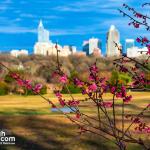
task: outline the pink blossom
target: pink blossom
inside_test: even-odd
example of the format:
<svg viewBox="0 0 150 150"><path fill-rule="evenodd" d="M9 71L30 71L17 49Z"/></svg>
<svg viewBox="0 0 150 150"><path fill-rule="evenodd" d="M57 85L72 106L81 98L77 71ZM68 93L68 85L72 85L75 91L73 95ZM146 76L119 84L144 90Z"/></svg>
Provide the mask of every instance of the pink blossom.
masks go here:
<svg viewBox="0 0 150 150"><path fill-rule="evenodd" d="M128 96L127 96L122 100L125 102L127 102L131 101L132 97L132 95Z"/></svg>
<svg viewBox="0 0 150 150"><path fill-rule="evenodd" d="M146 133L150 133L150 127L147 127L144 129Z"/></svg>
<svg viewBox="0 0 150 150"><path fill-rule="evenodd" d="M57 108L56 105L52 104L52 108Z"/></svg>
<svg viewBox="0 0 150 150"><path fill-rule="evenodd" d="M114 94L116 90L116 87L113 86L111 89L111 93Z"/></svg>
<svg viewBox="0 0 150 150"><path fill-rule="evenodd" d="M145 37L142 38L142 43L148 43L150 41Z"/></svg>
<svg viewBox="0 0 150 150"><path fill-rule="evenodd" d="M105 84L101 84L101 88L103 89L103 92L108 92L106 91L110 88Z"/></svg>
<svg viewBox="0 0 150 150"><path fill-rule="evenodd" d="M137 13L134 15L138 18L142 18L144 16L142 14L138 13Z"/></svg>
<svg viewBox="0 0 150 150"><path fill-rule="evenodd" d="M150 55L150 44L148 45L146 45L148 50L147 54Z"/></svg>
<svg viewBox="0 0 150 150"><path fill-rule="evenodd" d="M66 104L65 100L61 99L59 99L59 101L60 105L64 107Z"/></svg>
<svg viewBox="0 0 150 150"><path fill-rule="evenodd" d="M86 90L82 90L82 93L83 95L88 93L87 92Z"/></svg>
<svg viewBox="0 0 150 150"><path fill-rule="evenodd" d="M23 80L19 79L17 79L17 83L19 86L23 86L24 84Z"/></svg>
<svg viewBox="0 0 150 150"><path fill-rule="evenodd" d="M32 89L31 80L24 80L24 86L28 89ZM35 87L35 91L37 87L38 89L39 87L37 86L41 86L37 84ZM33 90L34 90L34 89L33 88Z"/></svg>
<svg viewBox="0 0 150 150"><path fill-rule="evenodd" d="M64 75L60 77L60 82L62 83L66 83L67 81L67 77L68 76Z"/></svg>
<svg viewBox="0 0 150 150"><path fill-rule="evenodd" d="M142 39L138 38L135 40L139 43L142 41L140 40Z"/></svg>
<svg viewBox="0 0 150 150"><path fill-rule="evenodd" d="M10 76L15 79L18 79L19 78L19 74L15 73L11 73Z"/></svg>
<svg viewBox="0 0 150 150"><path fill-rule="evenodd" d="M61 95L60 91L56 91L58 92L55 92L56 97L61 98L62 97L62 93Z"/></svg>
<svg viewBox="0 0 150 150"><path fill-rule="evenodd" d="M74 79L74 84L78 86L79 87L83 87L84 86L84 82L81 81L77 78Z"/></svg>
<svg viewBox="0 0 150 150"><path fill-rule="evenodd" d="M94 80L94 77L91 73L89 76L89 80L92 81Z"/></svg>
<svg viewBox="0 0 150 150"><path fill-rule="evenodd" d="M125 86L122 86L121 89L121 91L116 93L116 97L118 98L122 98L126 96L126 90Z"/></svg>
<svg viewBox="0 0 150 150"><path fill-rule="evenodd" d="M90 71L95 74L96 73L98 73L98 69L95 63L94 66L93 64L90 68Z"/></svg>
<svg viewBox="0 0 150 150"><path fill-rule="evenodd" d="M128 72L128 69L126 67L122 66L120 66L119 71L127 73L125 72Z"/></svg>
<svg viewBox="0 0 150 150"><path fill-rule="evenodd" d="M122 94L123 93L119 92L117 93L116 94L117 99L118 98L122 98Z"/></svg>
<svg viewBox="0 0 150 150"><path fill-rule="evenodd" d="M81 115L79 114L81 113L76 113L76 118L79 119Z"/></svg>
<svg viewBox="0 0 150 150"><path fill-rule="evenodd" d="M97 89L97 85L95 83L91 84L88 88L89 92L96 91Z"/></svg>
<svg viewBox="0 0 150 150"><path fill-rule="evenodd" d="M43 86L41 85L43 84L36 84L34 88L33 87L33 91L36 93L39 93Z"/></svg>
<svg viewBox="0 0 150 150"><path fill-rule="evenodd" d="M74 107L75 107L79 105L79 101L77 100L71 100L67 102L69 106Z"/></svg>
<svg viewBox="0 0 150 150"><path fill-rule="evenodd" d="M133 23L133 24L135 28L139 28L140 24L138 23Z"/></svg>
<svg viewBox="0 0 150 150"><path fill-rule="evenodd" d="M147 106L149 109L150 105L150 104L148 104Z"/></svg>
<svg viewBox="0 0 150 150"><path fill-rule="evenodd" d="M99 105L104 107L108 108L112 107L113 103L111 102L103 102L99 103Z"/></svg>
<svg viewBox="0 0 150 150"><path fill-rule="evenodd" d="M136 117L133 121L135 123L141 123L140 118Z"/></svg>

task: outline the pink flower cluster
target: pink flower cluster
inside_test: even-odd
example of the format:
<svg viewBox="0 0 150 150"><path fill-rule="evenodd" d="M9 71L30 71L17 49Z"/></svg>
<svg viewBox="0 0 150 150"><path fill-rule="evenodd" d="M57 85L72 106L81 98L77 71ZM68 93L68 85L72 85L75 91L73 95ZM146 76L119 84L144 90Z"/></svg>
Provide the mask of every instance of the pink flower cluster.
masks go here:
<svg viewBox="0 0 150 150"><path fill-rule="evenodd" d="M68 80L66 75L62 75L61 77L60 75L59 81L62 83L67 83Z"/></svg>
<svg viewBox="0 0 150 150"><path fill-rule="evenodd" d="M19 79L20 78L19 74L15 73L11 73L10 76L14 79Z"/></svg>
<svg viewBox="0 0 150 150"><path fill-rule="evenodd" d="M137 13L134 15L138 18L142 18L144 16L142 14L138 13Z"/></svg>
<svg viewBox="0 0 150 150"><path fill-rule="evenodd" d="M147 54L150 55L150 44L146 45L146 46L148 50Z"/></svg>
<svg viewBox="0 0 150 150"><path fill-rule="evenodd" d="M134 117L130 115L126 115L126 118L130 118L131 120L131 122L132 120L134 124L138 124L134 129L137 131L146 133L150 133L150 127L147 126L145 122L144 124L139 117L134 118Z"/></svg>
<svg viewBox="0 0 150 150"><path fill-rule="evenodd" d="M54 91L55 95L58 99L59 100L59 104L63 107L65 106L70 107L77 107L79 105L80 101L76 100L70 100L66 102L65 99L62 98L62 93L61 95L60 91ZM79 119L81 115L80 114L79 112L75 111L76 118ZM53 104L52 103L52 108L56 108L57 107Z"/></svg>
<svg viewBox="0 0 150 150"><path fill-rule="evenodd" d="M139 28L140 26L141 25L137 22L133 21L134 22L131 22L127 25L132 25L136 28Z"/></svg>
<svg viewBox="0 0 150 150"><path fill-rule="evenodd" d="M130 102L132 98L132 95L128 96L125 96L123 99L124 102Z"/></svg>
<svg viewBox="0 0 150 150"><path fill-rule="evenodd" d="M136 86L142 85L140 86L149 85L150 83L150 81L148 80L146 80L144 73L142 73L138 75L138 77L135 76L133 79L134 79L134 81L132 85L134 87L138 87Z"/></svg>
<svg viewBox="0 0 150 150"><path fill-rule="evenodd" d="M150 40L148 38L144 37L142 38L137 38L136 40L139 44L140 42L142 46L143 45L145 44L148 50L147 55L150 55Z"/></svg>
<svg viewBox="0 0 150 150"><path fill-rule="evenodd" d="M149 38L144 37L142 38L138 38L135 40L139 43L144 44L148 44L146 43L150 42L148 39Z"/></svg>
<svg viewBox="0 0 150 150"><path fill-rule="evenodd" d="M98 72L98 66L97 68L96 63L90 67L90 72L93 74L97 74Z"/></svg>
<svg viewBox="0 0 150 150"><path fill-rule="evenodd" d="M67 102L68 105L72 107L77 107L79 105L80 101L76 100L71 100Z"/></svg>
<svg viewBox="0 0 150 150"><path fill-rule="evenodd" d="M116 90L116 88L117 87L114 86L110 87L110 90L112 94L115 94Z"/></svg>
<svg viewBox="0 0 150 150"><path fill-rule="evenodd" d="M16 80L18 85L26 88L29 90L31 90L36 94L38 94L41 90L43 86L41 85L43 84L37 84L34 86L32 85L31 80L24 80L20 78L19 74L13 73L12 72L10 76L14 79Z"/></svg>
<svg viewBox="0 0 150 150"><path fill-rule="evenodd" d="M126 96L126 90L125 86L121 86L121 87L120 91L116 93L116 97L119 98L127 97Z"/></svg>
<svg viewBox="0 0 150 150"><path fill-rule="evenodd" d="M56 97L58 98L60 105L64 107L66 104L65 100L62 98L62 93L61 95L60 91L54 91Z"/></svg>
<svg viewBox="0 0 150 150"><path fill-rule="evenodd" d="M110 87L110 90L113 95L114 93L117 98L122 98L124 102L128 102L131 101L132 97L132 95L127 96L126 87L125 86L121 86L120 89L118 86L118 88L114 86Z"/></svg>
<svg viewBox="0 0 150 150"><path fill-rule="evenodd" d="M11 73L10 76L17 81L18 85L24 87L28 89L32 89L31 81L29 80L24 80L20 78L19 74L13 73Z"/></svg>
<svg viewBox="0 0 150 150"><path fill-rule="evenodd" d="M33 86L33 91L36 93L40 93L41 90L43 86L41 85L43 84L36 84L34 88Z"/></svg>
<svg viewBox="0 0 150 150"><path fill-rule="evenodd" d="M109 102L101 102L100 101L99 106L102 106L108 108L112 107L113 103L108 101Z"/></svg>
<svg viewBox="0 0 150 150"><path fill-rule="evenodd" d="M120 72L124 72L124 73L128 72L128 70L125 66L121 65L123 66L120 66L119 70Z"/></svg>
<svg viewBox="0 0 150 150"><path fill-rule="evenodd" d="M81 116L80 113L76 113L76 117L78 120Z"/></svg>
<svg viewBox="0 0 150 150"><path fill-rule="evenodd" d="M145 127L145 129L144 129L146 133L150 133L150 127Z"/></svg>
<svg viewBox="0 0 150 150"><path fill-rule="evenodd" d="M84 82L83 82L77 78L74 79L74 83L77 87L81 87L80 88L84 86Z"/></svg>
<svg viewBox="0 0 150 150"><path fill-rule="evenodd" d="M91 92L95 92L97 89L97 85L94 83L90 85L89 84L87 92L90 93Z"/></svg>

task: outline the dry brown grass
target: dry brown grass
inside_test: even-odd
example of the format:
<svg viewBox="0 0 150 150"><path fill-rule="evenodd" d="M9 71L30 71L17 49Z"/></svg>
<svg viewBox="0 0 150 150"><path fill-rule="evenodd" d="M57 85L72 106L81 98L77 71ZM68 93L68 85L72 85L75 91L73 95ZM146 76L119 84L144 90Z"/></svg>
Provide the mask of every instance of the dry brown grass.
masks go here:
<svg viewBox="0 0 150 150"><path fill-rule="evenodd" d="M12 95L6 96L0 96L0 129L9 129L16 138L16 145L12 146L3 146L0 149L9 150L100 150L98 149L104 150L117 149L111 142L108 142L95 135L90 134L88 133L81 136L77 136L78 130L76 126L72 124L69 120L62 115L57 113L52 113L48 104L42 99L38 96L27 96L27 97ZM140 93L134 92L136 93L132 93L133 97L131 104L126 106L126 112L134 114L138 112L146 105L150 102L150 93ZM82 111L93 116L96 111L92 102L87 102L85 103L81 103L81 107ZM120 103L118 99L117 117L118 121L117 122L118 126L120 126ZM53 94L44 95L50 98L55 104L57 101ZM134 145L130 145L128 150L140 150L141 148ZM146 122L149 123L150 121L149 110L145 117ZM85 98L80 94L76 94L75 97L81 100ZM106 94L105 97L107 100L111 98L111 94ZM65 98L69 99L69 95L65 95ZM148 139L149 137L144 136ZM111 114L111 109L109 113Z"/></svg>

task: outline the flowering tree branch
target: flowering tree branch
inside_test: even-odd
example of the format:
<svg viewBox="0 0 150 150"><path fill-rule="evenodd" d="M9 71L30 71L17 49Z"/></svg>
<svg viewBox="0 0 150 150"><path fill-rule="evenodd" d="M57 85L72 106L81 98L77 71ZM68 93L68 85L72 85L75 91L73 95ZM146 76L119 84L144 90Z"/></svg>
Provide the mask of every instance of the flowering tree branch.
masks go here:
<svg viewBox="0 0 150 150"><path fill-rule="evenodd" d="M133 81L132 85L124 85L122 82L121 84L117 78L112 84L108 79L104 78L99 75L99 70L96 61L93 65L89 66L89 73L87 81L83 81L77 77L73 78L69 78L64 72L59 58L59 54L60 50L58 49L57 42L55 47L57 51L56 69L51 77L56 78L60 85L66 88L69 95L69 100L65 99L59 89L55 88L54 93L58 101L58 104L53 103L50 99L40 94L39 92L43 85L39 84L33 86L31 80L22 79L19 74L15 73L1 62L0 61L0 65L7 69L10 73L11 77L21 86L31 90L45 100L53 108L55 108L66 117L79 128L79 135L86 133L92 133L104 138L105 139L115 143L119 150L127 150L127 143L133 143L141 145L145 150L150 150L145 143L143 139L139 138L133 136L133 131L138 131L141 133L150 134L150 128L142 119L145 112L149 110L150 104L144 107L138 114L132 115L128 115L126 110L126 106L132 99L132 95L128 94L128 89L142 89L149 90L145 86L150 84L150 80L145 77L144 71L150 72L150 68L148 66L149 62L150 48L148 39L144 37L140 37L137 41L148 48L147 54L148 58L144 62L140 62L134 58L130 58L126 56L114 60L114 64L119 70L119 72L129 73L132 77ZM123 6L133 13L136 18L144 19L144 22L141 22L119 9L120 13L130 18L135 28L139 28L139 25L144 25L150 31L149 25L147 23L148 16L140 14L133 9L128 6L124 4ZM69 89L68 84L73 83L75 87L80 89L85 97L85 101L81 101L75 98L74 97ZM92 115L89 115L83 112L82 111L81 106L83 102L88 102L88 106L92 106L96 113ZM64 113L61 108L66 107L72 110L73 114ZM120 127L117 123L117 111L121 114L121 124ZM111 93L111 100L106 100L104 94L108 92ZM117 106L119 101L121 109L119 111ZM117 47L120 52L120 49L116 42L113 44ZM143 7L147 5L146 3ZM132 66L128 64L132 64Z"/></svg>
<svg viewBox="0 0 150 150"><path fill-rule="evenodd" d="M132 12L133 16L130 15L124 11L120 9L117 10L125 17L126 16L132 21L128 24L131 25L133 25L135 28L139 28L140 26L141 25L146 27L147 31L150 31L150 26L147 21L148 19L149 21L150 17L146 15L144 15L136 11L135 10L135 9L130 7L126 4L123 4L123 7L129 11ZM138 20L139 18L143 20L140 21Z"/></svg>

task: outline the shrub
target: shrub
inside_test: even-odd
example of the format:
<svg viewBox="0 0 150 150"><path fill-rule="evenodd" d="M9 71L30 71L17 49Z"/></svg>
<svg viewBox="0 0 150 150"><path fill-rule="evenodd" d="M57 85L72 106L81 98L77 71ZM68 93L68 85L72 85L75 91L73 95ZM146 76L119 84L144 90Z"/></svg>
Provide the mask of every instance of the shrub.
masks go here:
<svg viewBox="0 0 150 150"><path fill-rule="evenodd" d="M6 83L2 81L0 83L0 95L4 95L8 94L9 90L9 89Z"/></svg>
<svg viewBox="0 0 150 150"><path fill-rule="evenodd" d="M127 85L130 81L131 83L131 77L126 73L122 73L117 71L113 71L112 74L111 78L110 79L110 83L113 85L115 85L117 80L118 81L120 82L117 84L122 84Z"/></svg>
<svg viewBox="0 0 150 150"><path fill-rule="evenodd" d="M10 83L15 82L15 78L14 80L10 75L11 73L9 71L8 73L5 77L4 80L6 83ZM12 72L20 75L20 76L24 76L25 72L22 70L15 70Z"/></svg>
<svg viewBox="0 0 150 150"><path fill-rule="evenodd" d="M70 85L67 85L70 92L74 94L81 93L82 92L80 88L74 86L73 84L68 84ZM65 85L62 89L61 93L64 94L68 94L68 91Z"/></svg>
<svg viewBox="0 0 150 150"><path fill-rule="evenodd" d="M32 90L24 88L24 92L25 91L23 95L38 95L32 91ZM47 88L45 84L40 91L39 94L44 95L42 94L47 94Z"/></svg>
<svg viewBox="0 0 150 150"><path fill-rule="evenodd" d="M40 93L40 94L44 95L42 94L47 94L47 87L44 85L41 90Z"/></svg>
<svg viewBox="0 0 150 150"><path fill-rule="evenodd" d="M15 81L15 79L14 79L8 74L7 74L4 79L6 81L4 82L11 83Z"/></svg>

